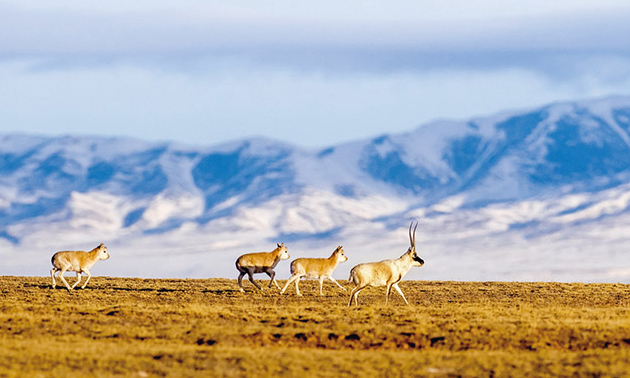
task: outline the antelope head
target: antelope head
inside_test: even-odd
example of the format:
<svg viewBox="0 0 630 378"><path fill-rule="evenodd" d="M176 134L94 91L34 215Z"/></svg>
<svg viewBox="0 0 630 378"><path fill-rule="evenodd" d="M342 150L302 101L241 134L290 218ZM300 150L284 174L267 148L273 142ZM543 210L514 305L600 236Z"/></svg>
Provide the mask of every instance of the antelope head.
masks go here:
<svg viewBox="0 0 630 378"><path fill-rule="evenodd" d="M99 260L106 260L110 258L110 255L108 254L107 247L102 243L94 249L98 251L98 256Z"/></svg>
<svg viewBox="0 0 630 378"><path fill-rule="evenodd" d="M342 246L338 246L334 253L335 253L337 258L340 262L344 262L348 260L347 256L345 254Z"/></svg>
<svg viewBox="0 0 630 378"><path fill-rule="evenodd" d="M413 261L412 260L412 265L415 266L423 266L424 264L424 260L418 256L415 247L415 240L416 230L418 225L417 221L416 224L414 228L413 229L413 236L411 231L413 224L413 220L410 225L409 230L410 246L407 252L411 257Z"/></svg>
<svg viewBox="0 0 630 378"><path fill-rule="evenodd" d="M277 244L277 249L279 257L280 255L280 260L286 260L290 258L287 247L284 245L284 241L282 244Z"/></svg>

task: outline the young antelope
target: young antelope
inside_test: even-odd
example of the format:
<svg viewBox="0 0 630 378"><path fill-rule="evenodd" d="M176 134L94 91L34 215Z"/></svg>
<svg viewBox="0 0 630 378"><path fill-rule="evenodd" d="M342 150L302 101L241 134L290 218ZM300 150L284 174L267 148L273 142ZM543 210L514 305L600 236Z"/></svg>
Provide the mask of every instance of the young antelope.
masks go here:
<svg viewBox="0 0 630 378"><path fill-rule="evenodd" d="M56 288L55 273L59 272L59 277L69 291L75 288L81 280L81 273L87 274L88 278L80 288L84 289L91 278L90 268L99 260L106 260L110 258L106 248L102 243L89 252L79 251L61 251L54 254L51 259L53 267L50 272L52 279L52 288ZM63 276L66 271L72 271L76 272L77 280L71 287Z"/></svg>
<svg viewBox="0 0 630 378"><path fill-rule="evenodd" d="M333 282L342 289L347 290L342 286L332 277L332 273L341 262L345 262L348 259L344 252L343 247L339 245L329 258L301 258L294 260L291 264L291 271L292 275L286 283L281 292L281 294L285 292L290 283L295 281L296 292L298 296L302 295L299 290L299 282L301 277L310 278L319 278L319 291L320 295L323 295L322 288L324 279L327 278Z"/></svg>
<svg viewBox="0 0 630 378"><path fill-rule="evenodd" d="M237 269L240 273L238 279L239 291L245 292L242 285L242 279L245 274L247 274L251 283L258 289L261 290L261 287L253 280L253 274L258 273L266 273L270 278L269 288L274 283L279 290L280 288L275 278L275 273L274 269L280 260L285 260L290 258L287 248L283 243L281 244L277 244L277 248L270 252L261 252L244 254L237 259L235 264Z"/></svg>

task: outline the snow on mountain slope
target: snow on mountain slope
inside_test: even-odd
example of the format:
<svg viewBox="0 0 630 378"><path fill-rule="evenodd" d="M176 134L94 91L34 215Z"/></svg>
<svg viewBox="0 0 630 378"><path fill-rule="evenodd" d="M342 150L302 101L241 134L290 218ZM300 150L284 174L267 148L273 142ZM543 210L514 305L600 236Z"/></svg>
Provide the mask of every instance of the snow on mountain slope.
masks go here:
<svg viewBox="0 0 630 378"><path fill-rule="evenodd" d="M271 140L250 139L212 147L200 147L114 138L72 137L53 138L18 135L0 136L0 255L4 261L0 274L43 274L48 271L49 257L56 250L74 248L85 249L104 241L114 256L99 269L110 275L169 277L231 276L235 258L243 252L270 249L279 241L287 242L292 257L327 255L338 245L344 245L351 262L339 268L339 277L345 276L354 263L396 257L404 252L408 244L406 228L411 220L420 220L418 244L427 265L410 273L412 278L489 280L493 279L630 281L630 254L624 252L629 241L625 231L630 215L630 96L576 103L559 103L532 110L504 112L495 116L462 121L438 121L401 135L387 135L311 151Z"/></svg>

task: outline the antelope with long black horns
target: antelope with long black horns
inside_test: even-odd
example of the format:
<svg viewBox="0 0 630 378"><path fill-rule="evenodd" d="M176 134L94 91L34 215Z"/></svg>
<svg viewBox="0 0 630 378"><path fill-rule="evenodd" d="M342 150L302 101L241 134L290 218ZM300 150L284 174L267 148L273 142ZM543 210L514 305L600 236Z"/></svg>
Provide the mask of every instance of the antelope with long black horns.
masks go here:
<svg viewBox="0 0 630 378"><path fill-rule="evenodd" d="M386 305L388 302L392 286L400 294L407 305L409 304L398 284L412 267L418 267L424 265L424 260L417 255L415 247L415 235L418 224L417 221L412 233L413 220L409 228L410 247L408 248L407 252L397 259L387 260L376 262L359 264L352 268L349 279L356 285L351 292L350 301L348 306L351 306L354 299L355 305L358 305L358 295L361 290L368 286L378 287L381 286L386 286Z"/></svg>

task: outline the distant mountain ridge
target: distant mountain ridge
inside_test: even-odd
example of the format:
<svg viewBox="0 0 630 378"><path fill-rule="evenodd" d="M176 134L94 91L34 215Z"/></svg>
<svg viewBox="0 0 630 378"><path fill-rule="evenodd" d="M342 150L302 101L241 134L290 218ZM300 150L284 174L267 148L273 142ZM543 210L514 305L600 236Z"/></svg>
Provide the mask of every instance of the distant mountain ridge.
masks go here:
<svg viewBox="0 0 630 378"><path fill-rule="evenodd" d="M57 235L77 243L100 233L114 240L154 237L173 237L179 232L206 234L218 229L225 235L251 232L269 241L282 238L297 242L323 241L341 237L358 224L375 223L392 230L403 227L407 219L422 214L429 220L433 209L448 205L450 214L463 214L466 208L482 212L490 206L512 206L529 201L567 198L584 193L593 196L630 183L630 96L589 101L558 103L531 110L461 121L434 122L404 134L388 135L337 145L314 151L267 139L250 139L217 146L199 147L170 143L154 143L122 138L79 137L50 137L19 135L0 135L0 237L11 250L35 243L52 227ZM540 223L517 222L521 228L538 227Z"/></svg>

